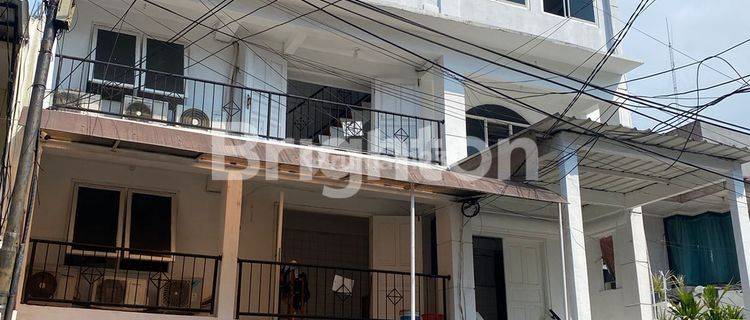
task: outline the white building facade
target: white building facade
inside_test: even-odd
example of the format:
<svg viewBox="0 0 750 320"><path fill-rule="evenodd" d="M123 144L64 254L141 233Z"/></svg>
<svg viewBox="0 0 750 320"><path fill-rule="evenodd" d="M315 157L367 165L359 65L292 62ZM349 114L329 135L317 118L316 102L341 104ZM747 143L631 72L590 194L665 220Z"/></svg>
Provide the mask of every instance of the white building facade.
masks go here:
<svg viewBox="0 0 750 320"><path fill-rule="evenodd" d="M626 91L623 75L639 65L616 50L591 83L609 90L591 90L570 104L582 84L554 73L585 80L603 57L617 30L617 4L612 0L422 0L399 1L78 0L72 27L58 38L42 123L41 156L17 319L204 319L221 318L399 319L414 312L424 319L654 319L651 271L664 270L660 223L672 210L658 203L725 181L736 195L745 193L739 166L750 158L747 150L704 140L679 153L685 138L632 130L629 111L616 103ZM745 197L729 200L742 284L749 273L745 262L750 226ZM415 276L410 275L410 237L414 236ZM415 198L416 223L409 220L410 194ZM525 170L527 181L517 181Z"/></svg>

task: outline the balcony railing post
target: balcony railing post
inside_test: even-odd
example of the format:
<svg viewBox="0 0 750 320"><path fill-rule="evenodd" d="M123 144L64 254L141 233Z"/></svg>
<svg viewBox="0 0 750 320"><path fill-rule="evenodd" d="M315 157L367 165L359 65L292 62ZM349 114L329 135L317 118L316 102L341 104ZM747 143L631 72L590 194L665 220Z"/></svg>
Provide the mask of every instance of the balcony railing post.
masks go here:
<svg viewBox="0 0 750 320"><path fill-rule="evenodd" d="M268 93L269 98L268 100L267 113L267 117L266 126L267 124L266 133L266 137L269 138L271 137L270 131L271 123L271 115L272 103L272 99L273 95L270 93Z"/></svg>
<svg viewBox="0 0 750 320"><path fill-rule="evenodd" d="M238 269L237 274L237 290L236 294L235 313L235 319L239 319L240 306L241 302L241 289L243 269L242 263L238 258L237 265Z"/></svg>
<svg viewBox="0 0 750 320"><path fill-rule="evenodd" d="M212 302L211 300L210 314L214 314L216 310L217 299L216 295L218 278L218 267L220 262L221 264L221 259L214 260L213 276L211 294Z"/></svg>
<svg viewBox="0 0 750 320"><path fill-rule="evenodd" d="M441 134L442 131L441 128L444 123L445 122L437 122L437 129L438 149L438 157L437 162L439 163L443 163L443 157L442 152L444 145L446 141Z"/></svg>
<svg viewBox="0 0 750 320"><path fill-rule="evenodd" d="M405 272L360 268L329 266L243 259L239 259L237 284L238 300L235 316L279 318L352 320L364 320L397 318L400 310L408 309L410 272ZM422 314L445 314L445 308L440 307L440 281L443 281L442 291L446 290L446 277L437 275L416 273L417 283L420 283L415 308L410 308ZM281 281L275 282L274 267L283 270ZM280 308L270 302L277 296L283 301ZM243 266L250 268L249 277L241 277ZM257 281L253 281L253 269L260 269ZM258 295L258 300L252 301L250 293ZM240 306L239 301L248 301L247 306ZM249 288L243 293L242 286ZM264 304L267 296L269 305ZM435 297L431 304L429 297ZM446 304L446 295L442 299ZM268 267L269 273L263 272Z"/></svg>
<svg viewBox="0 0 750 320"><path fill-rule="evenodd" d="M65 303L88 308L102 306L136 311L145 310L153 310L163 312L213 313L215 306L215 292L212 291L210 306L203 305L203 286L207 286L207 281L213 281L212 287L216 286L220 257L207 255L103 246L48 240L30 239L31 254L26 267L26 280L24 285L22 303L49 304ZM198 257L205 261L203 273L199 275L195 273L195 261ZM190 298L197 292L192 289L197 283L201 286L198 302ZM206 270L207 261L214 261L214 274L210 276ZM37 257L37 247L41 242L45 247L43 257ZM186 265L192 257L194 270L190 273L185 272ZM41 286L51 281L55 282L57 287ZM156 290L156 300L151 299L150 290ZM30 289L54 289L54 291L36 290ZM182 271L174 270L181 265ZM135 292L127 291L136 288Z"/></svg>
<svg viewBox="0 0 750 320"><path fill-rule="evenodd" d="M57 65L56 68L57 70L55 78L53 82L53 83L57 84L50 89L51 91L55 91L61 85L60 81L62 81L60 78L62 71L63 59L58 57L58 59L56 59L51 63L55 63L55 60L57 61ZM72 66L72 61L71 64L71 79L72 77L72 71L73 73Z"/></svg>
<svg viewBox="0 0 750 320"><path fill-rule="evenodd" d="M447 284L446 286L447 280L446 278L441 278L442 282L442 301L443 299L442 307L443 315L446 316L447 316L447 294L446 289L447 291ZM445 317L446 319L448 318L446 317Z"/></svg>
<svg viewBox="0 0 750 320"><path fill-rule="evenodd" d="M36 256L36 252L37 242L33 240L29 240L31 244L30 256L28 258L28 263L26 275L24 281L22 292L22 298L21 300L25 305L28 301L27 288L26 283L28 283L29 278L33 271L33 266Z"/></svg>

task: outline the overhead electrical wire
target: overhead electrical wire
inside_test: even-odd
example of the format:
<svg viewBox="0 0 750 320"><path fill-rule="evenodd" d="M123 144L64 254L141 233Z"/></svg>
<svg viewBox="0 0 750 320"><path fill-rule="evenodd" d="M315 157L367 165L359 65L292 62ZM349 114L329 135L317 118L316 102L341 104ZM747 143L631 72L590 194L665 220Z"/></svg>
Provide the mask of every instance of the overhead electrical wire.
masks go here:
<svg viewBox="0 0 750 320"><path fill-rule="evenodd" d="M409 24L432 32L442 36L480 49L501 56L528 67L552 74L558 75L572 81L583 84L582 80L577 79L535 64L511 57L483 46L475 44L448 34L401 16L397 15L385 10L358 0L347 0L347 2L352 3ZM401 29L381 22L366 16L359 15L366 19L420 39L470 57L494 64L494 62L488 59L469 52L446 45L419 35L407 30ZM669 109L670 106L650 101L596 85L590 84L592 88L608 93L620 98L656 105ZM577 89L558 81L552 80L512 66L496 64L502 67L525 75L542 79L546 81L572 90ZM608 103L613 103L612 101L584 91L584 94L598 100ZM359 14L335 4L334 6L354 14ZM481 86L492 91L497 91L483 84ZM479 83L472 79L466 79L473 84ZM677 111L682 112L682 110L677 109ZM742 130L747 128L740 127Z"/></svg>
<svg viewBox="0 0 750 320"><path fill-rule="evenodd" d="M503 55L492 50L457 38L408 19L391 13L387 11L374 6L363 3L357 0L348 0L348 2L354 3L393 18L433 32L445 37L454 39L458 41L499 55ZM492 61L471 53L469 53L423 37L408 31L403 30L387 25L389 27L423 40L472 57L488 62L492 63ZM505 65L499 65L505 68L534 77L539 78L570 89L575 90L574 88L553 80L546 79L538 75ZM712 124L722 127L729 130L735 131L738 129L724 127L721 124L733 126L742 130L749 130L746 128L717 119L709 118ZM602 90L613 95L627 100L632 99L638 100L638 97L631 97L622 93L597 86L590 85L598 90ZM617 103L589 93L585 93L586 95L609 104ZM519 62L523 64L547 72L555 73L539 66L522 61ZM580 80L563 75L560 75L574 81L580 82ZM677 114L677 112L672 110L661 110L670 113ZM657 106L651 104L651 107L658 108ZM675 108L677 111L682 112L683 110ZM736 44L733 48L739 46L741 44ZM374 22L382 24L379 21ZM467 87L471 85L467 83ZM716 125L716 122L721 123ZM484 88L488 87L483 85ZM730 48L726 50L732 50ZM635 111L631 109L629 111ZM340 8L340 6L335 6Z"/></svg>
<svg viewBox="0 0 750 320"><path fill-rule="evenodd" d="M307 0L301 0L314 8L319 8L321 12L325 13L341 21L389 44L429 62L435 66L461 78L465 81L470 82L473 84L482 86L482 84L467 78L446 67L440 65L426 58L415 52L382 37L358 25L337 16ZM670 157L640 146L636 143L625 140L616 140L583 127L572 122L521 101L516 101L518 105L556 119L600 137L610 140L614 140L631 148L642 152L653 153L660 157L669 158ZM738 180L738 179L720 172L677 159L681 163L688 166L707 171L713 174L732 180ZM336 7L364 18L399 30L408 34L408 32L389 25L373 18L362 15L342 7L334 5ZM490 90L501 96L511 99L513 98L496 90ZM471 53L467 53L457 49L448 47L453 50L460 52L466 55L472 55ZM354 0L349 0L349 2L355 2L359 3L362 1Z"/></svg>
<svg viewBox="0 0 750 320"><path fill-rule="evenodd" d="M368 78L376 80L381 83L385 83L389 86L398 87L402 89L406 89L408 91L415 91L417 96L430 95L430 94L415 90L412 88L405 87L385 81L381 79L375 79L369 76ZM209 26L203 25L207 28L213 31L221 33L244 43L248 46L247 39L242 39L236 35L230 34L216 28ZM288 55L281 54L270 46L260 47L266 51L267 50L274 53L283 58L288 60ZM171 9L163 8L173 14L177 15L182 18L187 19L187 18ZM320 62L315 61L312 63L316 63L321 65L325 65L326 67L335 68L331 66L323 64ZM451 116L458 118L458 115L454 112ZM263 61L270 67L271 67L265 60ZM437 96L431 95L432 97L441 98ZM279 90L279 91L282 95L284 93ZM258 44L254 44L252 45L259 46ZM247 73L246 71L242 70L243 72ZM435 102L433 101L427 101L430 102Z"/></svg>
<svg viewBox="0 0 750 320"><path fill-rule="evenodd" d="M575 95L562 112L560 116L564 117L581 97L583 93L602 69L611 55L615 52L635 21L654 1L646 0L641 0L639 4L625 25L614 37L615 39L603 57L599 61ZM557 119L548 130L547 134L556 127L558 120ZM586 61L594 56L592 54Z"/></svg>

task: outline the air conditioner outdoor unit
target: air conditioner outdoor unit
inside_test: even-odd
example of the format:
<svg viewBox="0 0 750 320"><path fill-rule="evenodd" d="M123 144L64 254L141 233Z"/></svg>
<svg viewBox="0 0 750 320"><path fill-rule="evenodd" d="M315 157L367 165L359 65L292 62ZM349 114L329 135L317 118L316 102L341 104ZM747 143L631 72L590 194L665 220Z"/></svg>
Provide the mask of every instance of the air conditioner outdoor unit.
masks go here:
<svg viewBox="0 0 750 320"><path fill-rule="evenodd" d="M211 119L207 113L200 109L196 108L178 108L176 116L175 121L181 124L188 126L206 128L211 128L212 123Z"/></svg>
<svg viewBox="0 0 750 320"><path fill-rule="evenodd" d="M169 280L165 283L161 284L161 288L159 292L159 305L164 307L177 308L186 308L195 309L200 308L201 302L201 295L204 291L202 288L203 282L199 279L192 280Z"/></svg>
<svg viewBox="0 0 750 320"><path fill-rule="evenodd" d="M26 281L26 293L29 299L36 300L48 300L53 299L62 303L67 302L78 301L89 292L90 288L85 280L79 281L79 272L77 268L71 268L67 270L59 270L53 273L47 270L34 269L30 276Z"/></svg>
<svg viewBox="0 0 750 320"><path fill-rule="evenodd" d="M60 0L58 4L55 20L55 24L60 28L65 30L69 30L72 22L76 7L75 0Z"/></svg>
<svg viewBox="0 0 750 320"><path fill-rule="evenodd" d="M146 306L147 300L147 291L148 281L132 279L110 278L104 278L94 284L93 293L93 302L101 303L111 305L125 305Z"/></svg>
<svg viewBox="0 0 750 320"><path fill-rule="evenodd" d="M152 119L166 121L169 110L169 103L165 101L148 99L126 95L123 102L123 114L132 117L144 119L148 120Z"/></svg>
<svg viewBox="0 0 750 320"><path fill-rule="evenodd" d="M31 299L35 299L48 300L54 298L58 288L58 279L54 274L44 270L36 270L30 275L26 281L26 294Z"/></svg>
<svg viewBox="0 0 750 320"><path fill-rule="evenodd" d="M62 300L67 300L67 301L79 299L84 288L86 284L82 284L79 280L79 269L69 268L66 273L60 272L57 276L57 288L55 294L55 299Z"/></svg>
<svg viewBox="0 0 750 320"><path fill-rule="evenodd" d="M101 95L78 91L76 90L59 90L54 93L52 105L58 107L74 110L79 110L84 111L88 110L95 111L100 111Z"/></svg>

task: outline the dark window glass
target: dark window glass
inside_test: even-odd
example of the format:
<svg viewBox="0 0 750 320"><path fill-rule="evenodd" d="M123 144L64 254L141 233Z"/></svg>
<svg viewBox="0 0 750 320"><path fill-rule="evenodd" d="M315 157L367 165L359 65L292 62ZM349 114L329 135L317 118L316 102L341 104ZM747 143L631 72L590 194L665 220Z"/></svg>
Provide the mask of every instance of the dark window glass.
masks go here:
<svg viewBox="0 0 750 320"><path fill-rule="evenodd" d="M101 62L94 65L93 76L96 79L116 82L121 83L134 84L135 75L133 69L125 67L109 65L106 63L129 66L131 67L135 66L136 48L136 36L103 30L98 30L96 47L95 60Z"/></svg>
<svg viewBox="0 0 750 320"><path fill-rule="evenodd" d="M473 237L473 244L474 278L476 301L476 311L486 320L503 320L507 319L507 304L505 288L504 266L502 240L500 239L480 237Z"/></svg>
<svg viewBox="0 0 750 320"><path fill-rule="evenodd" d="M467 145L467 149L468 155L471 155L485 149L486 147L486 142L484 124L485 121L471 118L467 118L466 125Z"/></svg>
<svg viewBox="0 0 750 320"><path fill-rule="evenodd" d="M76 202L75 218L73 234L73 242L78 243L113 247L117 245L117 236L119 216L120 200L120 191L99 189L84 187L79 187Z"/></svg>
<svg viewBox="0 0 750 320"><path fill-rule="evenodd" d="M152 39L148 39L146 51L146 68L149 70L159 71L159 73L155 72L146 72L145 87L152 89L169 92L180 93L184 93L184 86L183 79L179 76L184 74L184 46L179 44Z"/></svg>
<svg viewBox="0 0 750 320"><path fill-rule="evenodd" d="M570 6L570 15L577 18L593 22L595 21L595 12L593 4L593 0L569 0Z"/></svg>
<svg viewBox="0 0 750 320"><path fill-rule="evenodd" d="M612 236L608 236L600 239L600 248L602 256L602 268L603 280L605 289L616 289L616 271L614 249Z"/></svg>
<svg viewBox="0 0 750 320"><path fill-rule="evenodd" d="M506 0L508 1L520 4L524 4L524 6L526 2L524 1L526 0Z"/></svg>
<svg viewBox="0 0 750 320"><path fill-rule="evenodd" d="M130 227L129 244L130 248L163 251L171 251L172 201L171 197L162 196L138 193L133 193L131 201L130 220Z"/></svg>
<svg viewBox="0 0 750 320"><path fill-rule="evenodd" d="M545 12L561 16L565 16L565 12L564 1L566 0L544 0L544 10Z"/></svg>
<svg viewBox="0 0 750 320"><path fill-rule="evenodd" d="M491 146L497 143L497 142L510 136L510 130L508 125L504 124L500 124L489 122L487 124L488 145Z"/></svg>

